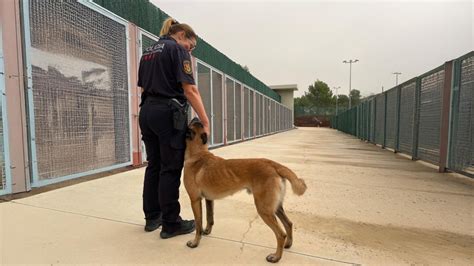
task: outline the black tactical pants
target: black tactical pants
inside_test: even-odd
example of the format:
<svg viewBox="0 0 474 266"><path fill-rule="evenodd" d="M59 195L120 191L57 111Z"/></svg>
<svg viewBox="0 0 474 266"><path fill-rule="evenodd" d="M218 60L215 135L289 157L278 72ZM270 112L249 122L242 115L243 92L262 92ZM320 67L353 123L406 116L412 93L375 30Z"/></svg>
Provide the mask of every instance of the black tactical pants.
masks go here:
<svg viewBox="0 0 474 266"><path fill-rule="evenodd" d="M163 100L159 101L147 99L141 109L139 116L139 123L142 135L142 139L145 143L148 163L145 174L143 192L143 210L145 215L145 219L155 219L162 215L163 223L163 227L172 230L181 219L179 215L180 213L179 194L180 178L184 162L185 140L185 131L179 131L173 128L173 108Z"/></svg>

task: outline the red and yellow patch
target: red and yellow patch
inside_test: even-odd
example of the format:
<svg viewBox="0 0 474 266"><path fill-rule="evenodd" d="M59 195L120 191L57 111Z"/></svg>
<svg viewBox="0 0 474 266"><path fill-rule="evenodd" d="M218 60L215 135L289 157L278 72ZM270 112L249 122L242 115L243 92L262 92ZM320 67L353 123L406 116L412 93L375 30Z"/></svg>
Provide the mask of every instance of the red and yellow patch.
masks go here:
<svg viewBox="0 0 474 266"><path fill-rule="evenodd" d="M192 74L192 70L191 63L189 60L184 60L183 63L183 69L186 74Z"/></svg>

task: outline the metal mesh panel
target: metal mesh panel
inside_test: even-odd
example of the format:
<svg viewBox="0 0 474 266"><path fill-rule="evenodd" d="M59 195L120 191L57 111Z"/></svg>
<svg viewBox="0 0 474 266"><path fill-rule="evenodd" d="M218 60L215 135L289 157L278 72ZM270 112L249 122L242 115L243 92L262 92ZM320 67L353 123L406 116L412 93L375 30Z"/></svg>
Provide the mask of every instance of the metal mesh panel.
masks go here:
<svg viewBox="0 0 474 266"><path fill-rule="evenodd" d="M281 110L282 124L282 129L285 130L287 126L286 123L286 107L282 106Z"/></svg>
<svg viewBox="0 0 474 266"><path fill-rule="evenodd" d="M260 98L260 110L261 118L260 127L260 131L261 135L264 135L265 133L265 114L264 103L264 99L263 94Z"/></svg>
<svg viewBox="0 0 474 266"><path fill-rule="evenodd" d="M212 71L212 85L213 111L212 109L213 117L212 115L213 123L213 136L214 144L219 144L223 143L223 102L222 79L222 75L216 72Z"/></svg>
<svg viewBox="0 0 474 266"><path fill-rule="evenodd" d="M270 114L270 102L268 98L265 98L265 132L266 134L270 133L270 123L271 119Z"/></svg>
<svg viewBox="0 0 474 266"><path fill-rule="evenodd" d="M254 137L254 103L254 92L252 91L250 91L250 104L249 102L250 108L249 118L250 126L250 137Z"/></svg>
<svg viewBox="0 0 474 266"><path fill-rule="evenodd" d="M236 116L235 122L236 124L236 139L238 140L242 139L242 114L241 93L241 84L237 83L235 85L235 104L236 110L235 108Z"/></svg>
<svg viewBox="0 0 474 266"><path fill-rule="evenodd" d="M286 108L282 106L281 110L282 124L282 130L285 130L287 126L286 125Z"/></svg>
<svg viewBox="0 0 474 266"><path fill-rule="evenodd" d="M29 1L30 19L32 78L32 100L34 107L35 139L39 180L48 179L84 172L130 161L130 134L126 30L125 26L74 1Z"/></svg>
<svg viewBox="0 0 474 266"><path fill-rule="evenodd" d="M375 123L375 143L383 145L384 143L384 129L385 109L385 94L381 94L376 96L375 111L375 117L376 115Z"/></svg>
<svg viewBox="0 0 474 266"><path fill-rule="evenodd" d="M442 70L422 78L421 83L420 106L419 138L418 143L418 154L419 158L436 164L439 162L439 140L442 97L442 92L444 81L444 70Z"/></svg>
<svg viewBox="0 0 474 266"><path fill-rule="evenodd" d="M266 97L262 97L262 113L264 121L263 120L262 129L262 133L265 135L267 132L267 124L268 120L267 109L267 101Z"/></svg>
<svg viewBox="0 0 474 266"><path fill-rule="evenodd" d="M412 155L413 145L413 133L414 121L415 103L415 99L416 81L406 85L401 88L400 111L399 149L401 152Z"/></svg>
<svg viewBox="0 0 474 266"><path fill-rule="evenodd" d="M272 101L271 104L271 121L270 130L272 133L275 132L276 115L275 114L275 102Z"/></svg>
<svg viewBox="0 0 474 266"><path fill-rule="evenodd" d="M364 138L365 140L369 140L370 126L370 115L369 110L370 102L365 102L364 115L365 124L364 125Z"/></svg>
<svg viewBox="0 0 474 266"><path fill-rule="evenodd" d="M397 88L387 91L387 96L386 101L387 99L386 113L387 111L386 118L386 142L385 144L387 147L395 149L396 144L397 132L397 107L398 97Z"/></svg>
<svg viewBox="0 0 474 266"><path fill-rule="evenodd" d="M262 119L261 108L261 96L260 94L256 94L256 132L257 136L261 135L261 123Z"/></svg>
<svg viewBox="0 0 474 266"><path fill-rule="evenodd" d="M453 108L455 118L455 122L453 125L452 146L450 160L450 167L453 169L474 174L474 143L473 139L474 131L474 82L474 57L470 57L461 61L461 77L458 96L454 95L453 96L457 104L457 108Z"/></svg>
<svg viewBox="0 0 474 266"><path fill-rule="evenodd" d="M374 142L375 142L375 121L376 123L375 116L375 109L376 111L375 104L375 100L373 99L371 99L369 105L369 127L369 141Z"/></svg>
<svg viewBox="0 0 474 266"><path fill-rule="evenodd" d="M281 121L280 110L280 104L277 104L276 107L276 131L280 131L281 130L280 125Z"/></svg>
<svg viewBox="0 0 474 266"><path fill-rule="evenodd" d="M4 99L3 94L5 91L5 86L4 67L2 37L3 39L2 30L2 26L0 23L0 94L0 109L0 191L5 189L7 185L6 182L5 154L4 137L4 128L3 126L4 120L3 116L5 115L3 111L3 104L4 106L3 99Z"/></svg>
<svg viewBox="0 0 474 266"><path fill-rule="evenodd" d="M210 68L207 67L203 65L198 62L197 71L198 69L198 75L197 82L199 90L205 109L207 116L212 123L211 112L211 75ZM213 144L212 139L211 137L210 145L211 144Z"/></svg>
<svg viewBox="0 0 474 266"><path fill-rule="evenodd" d="M359 128L359 138L364 139L366 139L366 132L365 128L366 124L365 114L366 114L365 108L366 106L366 102L362 103L361 103L359 107L359 124L358 122Z"/></svg>
<svg viewBox="0 0 474 266"><path fill-rule="evenodd" d="M235 128L235 124L234 126L235 121L234 104L235 97L234 96L234 81L231 80L227 78L226 80L227 98L227 139L228 141L232 141L234 140Z"/></svg>
<svg viewBox="0 0 474 266"><path fill-rule="evenodd" d="M249 93L249 89L246 87L244 87L244 127L244 136L245 138L249 138L249 97L250 97Z"/></svg>
<svg viewBox="0 0 474 266"><path fill-rule="evenodd" d="M271 99L268 103L268 107L269 111L268 110L269 118L268 129L268 133L272 133L273 116L272 111L272 103Z"/></svg>
<svg viewBox="0 0 474 266"><path fill-rule="evenodd" d="M291 124L290 110L288 108L284 109L286 110L286 128L289 129Z"/></svg>

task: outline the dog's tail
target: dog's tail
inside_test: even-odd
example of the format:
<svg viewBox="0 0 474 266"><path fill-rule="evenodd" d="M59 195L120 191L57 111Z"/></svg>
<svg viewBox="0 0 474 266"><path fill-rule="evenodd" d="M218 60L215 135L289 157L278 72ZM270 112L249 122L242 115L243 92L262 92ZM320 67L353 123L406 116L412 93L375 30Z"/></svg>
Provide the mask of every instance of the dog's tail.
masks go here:
<svg viewBox="0 0 474 266"><path fill-rule="evenodd" d="M293 192L297 195L303 195L307 188L307 187L303 179L298 178L296 174L293 171L286 167L278 163L274 162L272 162L273 165L278 174L283 178L287 179L291 184Z"/></svg>

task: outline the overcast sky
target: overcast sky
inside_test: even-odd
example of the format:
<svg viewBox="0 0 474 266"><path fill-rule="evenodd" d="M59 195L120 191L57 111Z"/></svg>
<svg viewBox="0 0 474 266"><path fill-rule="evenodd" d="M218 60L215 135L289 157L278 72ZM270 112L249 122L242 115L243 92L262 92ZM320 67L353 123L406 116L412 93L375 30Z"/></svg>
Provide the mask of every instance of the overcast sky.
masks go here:
<svg viewBox="0 0 474 266"><path fill-rule="evenodd" d="M268 1L264 0L244 1L205 1L199 0L189 1L149 0L163 11L180 21L191 25L197 34L217 49L239 64L248 66L252 74L267 85L290 84L297 84L299 89L295 96L301 96L315 80L322 80L332 87L340 86L339 94L347 94L349 89L349 64L342 64L342 60L359 59L357 63L352 65L352 88L360 90L363 96L380 92L383 85L385 90L392 88L395 84L395 76L392 72L401 72L399 83L424 73L450 60L472 51L474 46L473 17L474 9L472 1L305 1Z"/></svg>

